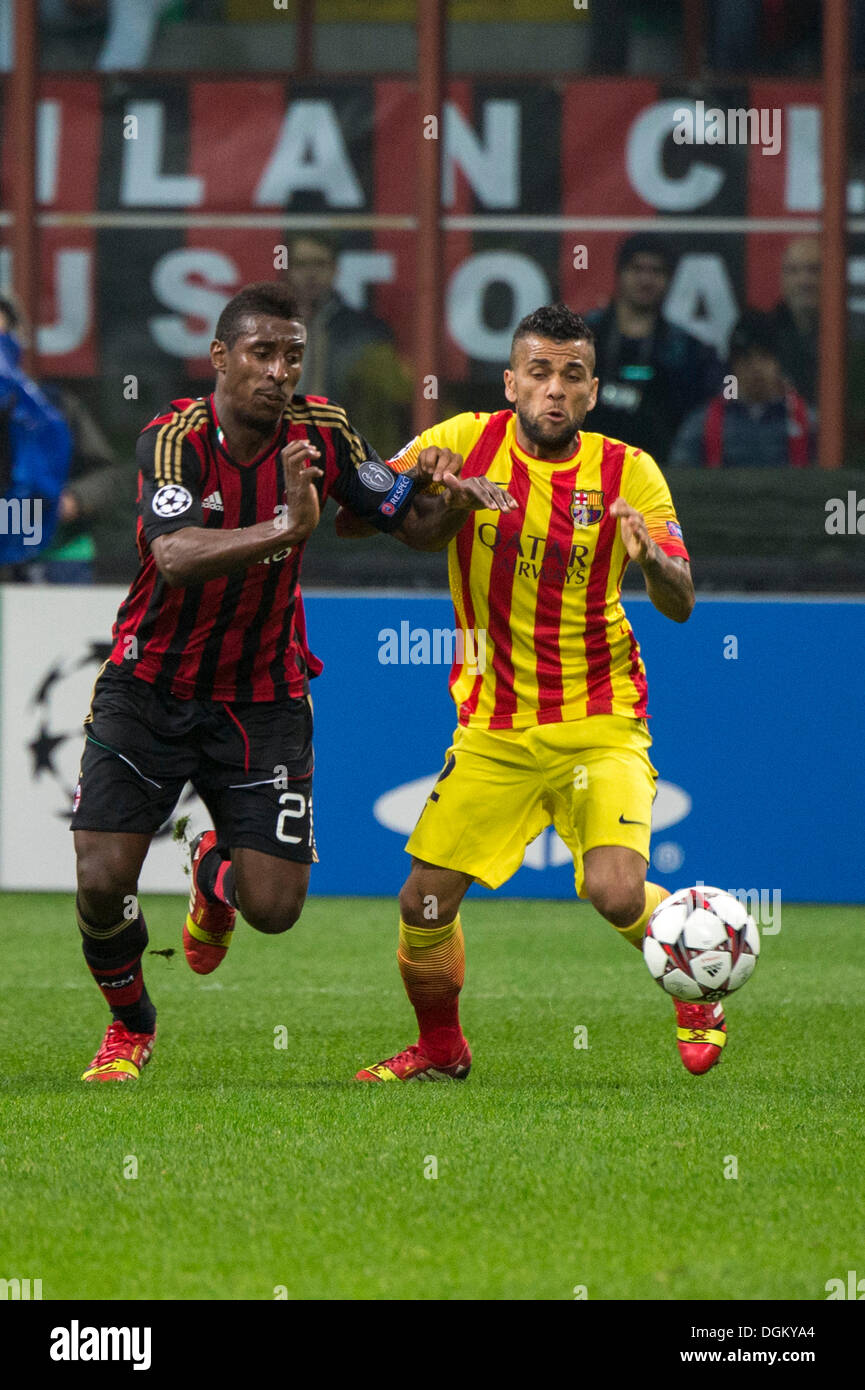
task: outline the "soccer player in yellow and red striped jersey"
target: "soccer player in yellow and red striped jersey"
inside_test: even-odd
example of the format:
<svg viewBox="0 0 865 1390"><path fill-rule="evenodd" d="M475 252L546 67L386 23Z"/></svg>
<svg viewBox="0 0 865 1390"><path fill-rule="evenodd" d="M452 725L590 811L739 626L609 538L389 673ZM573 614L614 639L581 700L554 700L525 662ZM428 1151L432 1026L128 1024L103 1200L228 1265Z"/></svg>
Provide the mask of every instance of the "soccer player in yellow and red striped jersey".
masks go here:
<svg viewBox="0 0 865 1390"><path fill-rule="evenodd" d="M673 621L686 622L695 601L688 556L666 481L654 460L639 448L581 428L597 397L593 335L582 319L562 305L538 309L517 326L503 383L513 410L456 416L416 437L391 466L416 468L440 494L417 497L396 535L415 549L449 549L449 575L459 637L450 683L459 723L438 781L406 846L414 861L400 895L399 967L421 1029L418 1043L357 1075L367 1081L464 1078L472 1057L459 1023L458 1000L464 977L464 948L459 906L472 881L496 889L519 868L527 844L552 822L573 854L577 892L638 949L650 914L668 892L646 880L656 772L649 758L646 675L637 642L621 604L621 582L629 561L640 564L653 605ZM718 1062L727 1035L721 1006L676 1004L678 1045L685 1067L698 1074ZM507 505L481 510L468 492L472 479L485 479L507 492ZM356 529L344 515L338 529L347 534Z"/></svg>

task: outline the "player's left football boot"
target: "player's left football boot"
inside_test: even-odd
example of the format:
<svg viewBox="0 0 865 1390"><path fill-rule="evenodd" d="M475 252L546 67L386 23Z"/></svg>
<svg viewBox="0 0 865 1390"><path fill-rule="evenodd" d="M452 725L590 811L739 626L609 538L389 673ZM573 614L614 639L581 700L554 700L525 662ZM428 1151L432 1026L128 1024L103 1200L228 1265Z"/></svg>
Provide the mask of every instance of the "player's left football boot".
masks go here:
<svg viewBox="0 0 865 1390"><path fill-rule="evenodd" d="M115 1019L108 1027L98 1051L89 1067L82 1075L81 1080L91 1082L126 1082L139 1079L142 1068L150 1059L155 1041L156 1033L134 1033L129 1031L121 1021Z"/></svg>
<svg viewBox="0 0 865 1390"><path fill-rule="evenodd" d="M355 1079L368 1082L409 1081L433 1081L464 1080L469 1074L472 1057L467 1041L460 1055L453 1063L445 1065L435 1063L425 1056L417 1045L413 1045L392 1057L358 1072Z"/></svg>
<svg viewBox="0 0 865 1390"><path fill-rule="evenodd" d="M221 964L231 943L237 911L227 904L208 900L198 888L197 873L203 856L217 844L217 837L214 831L204 831L195 837L190 844L190 862L191 884L189 906L183 930L183 942L186 959L191 969L201 975L209 974Z"/></svg>
<svg viewBox="0 0 865 1390"><path fill-rule="evenodd" d="M703 1074L718 1063L727 1040L726 1025L723 1008L720 1002L703 1004L674 1000L677 1022L677 1045L683 1064L691 1074Z"/></svg>

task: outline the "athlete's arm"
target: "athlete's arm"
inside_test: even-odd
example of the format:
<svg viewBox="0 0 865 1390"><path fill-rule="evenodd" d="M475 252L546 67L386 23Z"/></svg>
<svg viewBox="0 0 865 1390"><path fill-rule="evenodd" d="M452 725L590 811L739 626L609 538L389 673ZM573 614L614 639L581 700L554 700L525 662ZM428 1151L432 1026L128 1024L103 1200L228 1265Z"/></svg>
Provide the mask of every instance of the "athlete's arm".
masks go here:
<svg viewBox="0 0 865 1390"><path fill-rule="evenodd" d="M306 464L307 458L318 457L319 451L307 441L294 440L281 453L285 487L286 509L274 518L249 527L230 530L208 530L201 526L193 525L153 537L150 546L158 569L169 587L181 587L200 583L244 569L306 539L318 523L320 510L315 480L323 476L320 469Z"/></svg>
<svg viewBox="0 0 865 1390"><path fill-rule="evenodd" d="M407 546L422 551L438 551L445 548L462 527L470 511L488 509L506 511L511 510L517 505L507 492L484 477L476 477L464 480L459 477L463 462L462 455L438 446L429 446L422 450L407 476L414 477L425 487L435 482L445 490L434 496L417 493L413 496L411 508L393 534ZM336 516L336 531L343 538L358 538L372 534L374 529L342 506Z"/></svg>
<svg viewBox="0 0 865 1390"><path fill-rule="evenodd" d="M411 548L423 551L438 551L445 548L462 527L471 511L478 510L511 511L518 505L507 491L483 476L462 479L459 475L463 462L462 456L444 448L430 446L422 451L415 464L418 475L426 484L439 483L445 491L433 496L419 494L412 499L412 507L394 535Z"/></svg>
<svg viewBox="0 0 865 1390"><path fill-rule="evenodd" d="M680 556L667 556L649 535L643 515L627 503L623 497L617 497L610 508L610 515L619 518L622 538L630 558L640 565L645 577L647 592L654 606L664 615L679 623L687 621L694 606L695 596L689 563Z"/></svg>
<svg viewBox="0 0 865 1390"><path fill-rule="evenodd" d="M475 413L465 412L421 432L387 461L387 466L415 482L412 495L389 531L414 548L431 550L444 548L466 518L449 510L445 512L439 498L427 496L431 490L440 497L446 492L442 479L445 472L460 475L464 459L473 448L482 432L487 418ZM338 498L343 504L336 515L335 528L339 537L353 539L372 535L375 528L347 498Z"/></svg>
<svg viewBox="0 0 865 1390"><path fill-rule="evenodd" d="M378 535L382 529L344 504L340 504L335 517L335 532L342 539L360 539ZM426 486L428 479L415 465L400 475L412 479L420 485ZM406 515L411 516L411 510L418 505L419 495L415 490L411 499L411 508ZM390 532L400 538L403 522L397 527Z"/></svg>

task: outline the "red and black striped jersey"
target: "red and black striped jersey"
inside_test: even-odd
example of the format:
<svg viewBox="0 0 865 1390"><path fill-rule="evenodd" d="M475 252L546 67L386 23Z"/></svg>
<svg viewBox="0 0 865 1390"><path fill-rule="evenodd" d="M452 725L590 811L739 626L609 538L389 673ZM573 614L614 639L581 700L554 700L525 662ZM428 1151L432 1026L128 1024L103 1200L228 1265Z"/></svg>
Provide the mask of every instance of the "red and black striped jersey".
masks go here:
<svg viewBox="0 0 865 1390"><path fill-rule="evenodd" d="M324 474L317 484L322 504L330 494L384 531L398 527L410 503L413 486L382 463L367 442L352 428L342 407L320 397L294 396L273 437L254 459L240 464L229 455L212 397L176 400L141 431L135 451L139 468L137 541L140 567L113 625L111 663L145 681L162 686L179 698L226 701L268 701L303 696L322 665L308 650L299 580L304 545L291 546L242 571L185 587L168 587L157 567L150 546L155 537L191 526L231 530L273 519L286 504L280 451L293 439L307 439L320 450L319 466Z"/></svg>

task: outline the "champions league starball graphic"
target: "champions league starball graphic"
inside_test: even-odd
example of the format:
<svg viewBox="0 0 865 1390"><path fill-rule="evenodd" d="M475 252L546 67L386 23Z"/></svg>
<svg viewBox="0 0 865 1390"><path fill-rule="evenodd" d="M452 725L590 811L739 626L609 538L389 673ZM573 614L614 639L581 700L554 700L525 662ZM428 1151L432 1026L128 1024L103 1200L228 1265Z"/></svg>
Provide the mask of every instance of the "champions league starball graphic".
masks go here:
<svg viewBox="0 0 865 1390"><path fill-rule="evenodd" d="M48 814L68 822L72 815L78 793L79 770L85 735L83 721L89 709L95 682L112 649L112 643L102 640L92 640L76 652L53 658L39 675L28 710L30 717L25 738L31 778L41 785L50 784L53 789ZM187 784L175 814L195 799L195 791ZM171 825L169 820L157 832L158 838L170 834Z"/></svg>

